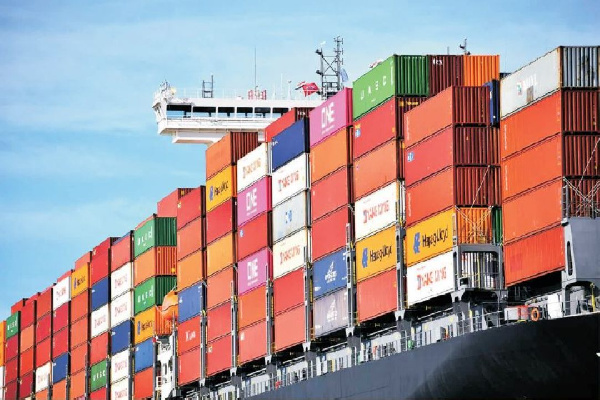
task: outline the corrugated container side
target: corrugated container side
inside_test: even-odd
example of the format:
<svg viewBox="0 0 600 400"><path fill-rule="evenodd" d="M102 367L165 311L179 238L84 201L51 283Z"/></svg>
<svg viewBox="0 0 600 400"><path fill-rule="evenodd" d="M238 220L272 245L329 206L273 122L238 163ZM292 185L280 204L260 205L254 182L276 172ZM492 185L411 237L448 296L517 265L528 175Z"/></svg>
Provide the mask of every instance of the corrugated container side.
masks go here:
<svg viewBox="0 0 600 400"><path fill-rule="evenodd" d="M597 189L600 184L600 179L578 178L573 179L568 179L568 183L566 185L566 195L568 199L568 208L565 210L567 215L571 217L595 217L598 212L593 212L592 205L596 210L599 203L600 205L600 191Z"/></svg>
<svg viewBox="0 0 600 400"><path fill-rule="evenodd" d="M109 380L108 373L108 364L106 360L105 360L91 366L90 371L90 378L89 376L90 384L90 390L93 392L98 390L107 385Z"/></svg>
<svg viewBox="0 0 600 400"><path fill-rule="evenodd" d="M205 215L204 205L205 193L205 186L200 186L194 189L179 199L177 213L177 229L181 228L190 222Z"/></svg>
<svg viewBox="0 0 600 400"><path fill-rule="evenodd" d="M273 306L274 314L277 315L299 305L304 303L305 297L305 273L304 268L300 268L272 281L273 283Z"/></svg>
<svg viewBox="0 0 600 400"><path fill-rule="evenodd" d="M153 247L158 246L176 246L177 242L176 222L176 218L169 218L153 217L148 221L134 231L134 255L136 258L144 252Z"/></svg>
<svg viewBox="0 0 600 400"><path fill-rule="evenodd" d="M236 166L230 166L215 175L206 182L206 212L209 212L225 202L235 196L237 192L236 181Z"/></svg>
<svg viewBox="0 0 600 400"><path fill-rule="evenodd" d="M492 126L498 126L500 122L500 84L499 80L491 80L483 85L490 89L490 122Z"/></svg>
<svg viewBox="0 0 600 400"><path fill-rule="evenodd" d="M238 296L238 327L241 329L260 321L266 319L267 302L266 299L266 289L264 285L242 294Z"/></svg>
<svg viewBox="0 0 600 400"><path fill-rule="evenodd" d="M69 400L77 400L80 398L84 398L87 392L86 377L87 371L82 371L70 377L69 394Z"/></svg>
<svg viewBox="0 0 600 400"><path fill-rule="evenodd" d="M110 278L104 278L92 286L91 295L91 311L97 310L99 308L105 305L109 302L110 298Z"/></svg>
<svg viewBox="0 0 600 400"><path fill-rule="evenodd" d="M207 311L207 341L212 341L223 336L231 334L233 320L232 319L232 306L230 301L229 301L221 305Z"/></svg>
<svg viewBox="0 0 600 400"><path fill-rule="evenodd" d="M110 271L110 250L111 244L118 238L109 237L93 249L92 254L92 258L90 264L90 284L93 285L108 276Z"/></svg>
<svg viewBox="0 0 600 400"><path fill-rule="evenodd" d="M209 276L214 274L233 264L237 258L236 251L236 238L234 234L230 233L207 246L207 275Z"/></svg>
<svg viewBox="0 0 600 400"><path fill-rule="evenodd" d="M76 297L71 300L70 305L70 321L76 321L86 316L90 313L91 299L91 290L83 292ZM56 318L53 322L55 330L62 329L61 323L59 322L60 318ZM59 312L63 312L62 311L61 307L55 311L56 316ZM65 315L68 321L68 311L66 311Z"/></svg>
<svg viewBox="0 0 600 400"><path fill-rule="evenodd" d="M36 313L36 309L37 295L27 300L21 312L21 319L20 321L21 329L28 327L34 324L35 320Z"/></svg>
<svg viewBox="0 0 600 400"><path fill-rule="evenodd" d="M157 203L157 215L160 217L177 217L178 205L180 198L184 196L192 190L192 188L177 188L159 201Z"/></svg>
<svg viewBox="0 0 600 400"><path fill-rule="evenodd" d="M391 97L398 94L397 76L398 72L398 56L392 55L353 82L352 102L353 106L353 119L355 120Z"/></svg>
<svg viewBox="0 0 600 400"><path fill-rule="evenodd" d="M250 361L266 356L267 352L267 329L268 329L266 320L239 330L239 352L238 359L240 364L242 365Z"/></svg>
<svg viewBox="0 0 600 400"><path fill-rule="evenodd" d="M400 203L404 201L400 182L393 182L360 199L355 205L354 210L355 234L356 239L361 239L389 226L394 225L403 219L404 212L403 207Z"/></svg>
<svg viewBox="0 0 600 400"><path fill-rule="evenodd" d="M310 233L308 229L305 229L294 234L273 245L273 274L274 278L277 278L305 264L305 263L311 254L310 239Z"/></svg>
<svg viewBox="0 0 600 400"><path fill-rule="evenodd" d="M115 241L111 247L110 257L111 259L111 271L113 272L125 264L133 261L133 231L129 231L123 236Z"/></svg>
<svg viewBox="0 0 600 400"><path fill-rule="evenodd" d="M399 141L393 140L370 152L355 161L353 167L353 189L354 193L353 197L355 201L397 179L403 179L403 158L399 157Z"/></svg>
<svg viewBox="0 0 600 400"><path fill-rule="evenodd" d="M208 277L207 280L207 301L206 308L210 309L230 299L232 295L232 291L235 287L235 271L233 266L231 266L222 270L215 274Z"/></svg>
<svg viewBox="0 0 600 400"><path fill-rule="evenodd" d="M281 314L275 316L274 323L275 351L279 352L285 349L304 342L306 341L305 326L307 318L304 305L300 305L300 306Z"/></svg>
<svg viewBox="0 0 600 400"><path fill-rule="evenodd" d="M346 226L350 224L351 237L354 230L352 214L350 207L343 207L314 222L311 232L312 241L311 248L312 260L317 260L345 246L346 244L346 234L347 230Z"/></svg>
<svg viewBox="0 0 600 400"><path fill-rule="evenodd" d="M84 370L88 365L88 360L90 348L88 343L85 343L71 350L71 357L70 374L74 375L78 372Z"/></svg>
<svg viewBox="0 0 600 400"><path fill-rule="evenodd" d="M60 331L54 333L52 337L52 354L54 358L68 352L70 343L70 328L65 328Z"/></svg>
<svg viewBox="0 0 600 400"><path fill-rule="evenodd" d="M397 94L401 96L429 96L429 75L428 60L426 56L418 55L398 55L398 67L397 69L398 77L397 81L398 85Z"/></svg>
<svg viewBox="0 0 600 400"><path fill-rule="evenodd" d="M107 358L107 357L110 352L110 332L106 332L93 338L90 343L90 358L89 363L90 365L95 364Z"/></svg>
<svg viewBox="0 0 600 400"><path fill-rule="evenodd" d="M197 315L199 315L204 308L204 298L203 291L204 289L202 284L198 284L184 290L180 290L178 294L178 300L179 304L178 309L178 323L184 322Z"/></svg>
<svg viewBox="0 0 600 400"><path fill-rule="evenodd" d="M88 264L91 262L92 252L90 251L86 251L81 257L75 261L74 265L74 269L77 269L86 264L90 265Z"/></svg>
<svg viewBox="0 0 600 400"><path fill-rule="evenodd" d="M134 398L139 399L147 398L151 398L155 395L154 387L153 374L154 372L152 368L149 368L145 370L140 372L136 372L134 376L134 385L133 383L134 391Z"/></svg>
<svg viewBox="0 0 600 400"><path fill-rule="evenodd" d="M397 306L397 300L398 292L396 278L396 270L393 269L372 277L361 282L357 282L357 317L359 322L363 322L376 317L396 310Z"/></svg>
<svg viewBox="0 0 600 400"><path fill-rule="evenodd" d="M112 300L110 304L110 326L114 327L118 325L127 320L129 320L134 317L134 310L133 291L130 291Z"/></svg>
<svg viewBox="0 0 600 400"><path fill-rule="evenodd" d="M133 273L134 277L134 285L138 285L153 277L159 276L176 275L177 257L177 248L173 246L158 246L144 253L135 259L134 264L134 269Z"/></svg>
<svg viewBox="0 0 600 400"><path fill-rule="evenodd" d="M494 79L497 80L500 78L500 55L463 55L464 77L464 86L481 86L485 83Z"/></svg>
<svg viewBox="0 0 600 400"><path fill-rule="evenodd" d="M302 154L273 173L272 178L272 205L275 206L281 203L285 200L304 190L308 189L310 181L308 175L309 171L308 166L308 154Z"/></svg>
<svg viewBox="0 0 600 400"><path fill-rule="evenodd" d="M4 391L6 400L10 399L14 399L18 398L18 381L14 380L16 381L8 382L6 383L5 392Z"/></svg>
<svg viewBox="0 0 600 400"><path fill-rule="evenodd" d="M113 299L125 293L134 289L133 278L133 263L129 262L113 272L110 277L111 281L111 298Z"/></svg>
<svg viewBox="0 0 600 400"><path fill-rule="evenodd" d="M206 158L206 178L207 180L226 167L235 164L237 160L256 148L258 145L258 133L254 132L230 132L220 140L207 148L205 156Z"/></svg>
<svg viewBox="0 0 600 400"><path fill-rule="evenodd" d="M6 323L6 339L9 339L18 334L20 330L20 311L18 311L13 313L7 318Z"/></svg>
<svg viewBox="0 0 600 400"><path fill-rule="evenodd" d="M464 72L463 62L464 56L458 55L428 55L429 71L429 82L430 96L434 96L441 91L451 86L463 86Z"/></svg>
<svg viewBox="0 0 600 400"><path fill-rule="evenodd" d="M133 326L131 321L126 321L111 329L111 354L115 354L124 350L129 347L133 340Z"/></svg>
<svg viewBox="0 0 600 400"><path fill-rule="evenodd" d="M106 400L110 394L110 393L106 387L104 387L90 393L89 396L90 400Z"/></svg>
<svg viewBox="0 0 600 400"><path fill-rule="evenodd" d="M600 84L599 80L600 58L600 46L560 46L562 72L561 81L562 87L593 88L598 88Z"/></svg>
<svg viewBox="0 0 600 400"><path fill-rule="evenodd" d="M338 289L346 287L347 281L347 275L348 269L346 263L346 250L342 249L319 260L314 262L313 267L313 289L314 297L318 298Z"/></svg>
<svg viewBox="0 0 600 400"><path fill-rule="evenodd" d="M180 355L179 360L179 369L178 384L181 385L197 381L200 379L202 369L201 362L200 347Z"/></svg>
<svg viewBox="0 0 600 400"><path fill-rule="evenodd" d="M34 374L32 371L25 374L20 377L19 386L19 398L25 399L29 397L33 394L34 390L33 391L34 385Z"/></svg>
<svg viewBox="0 0 600 400"><path fill-rule="evenodd" d="M134 299L135 303L134 308L136 314L148 309L152 306L158 305L162 305L164 296L176 286L176 277L172 276L163 276L159 277L155 277L148 280L135 288Z"/></svg>
<svg viewBox="0 0 600 400"><path fill-rule="evenodd" d="M240 295L266 283L266 281L272 277L272 250L265 248L260 251L249 256L238 262L238 294Z"/></svg>
<svg viewBox="0 0 600 400"><path fill-rule="evenodd" d="M339 92L327 100L310 112L310 124L309 128L311 153L313 147L333 134L343 129L352 124L352 88L344 88Z"/></svg>
<svg viewBox="0 0 600 400"><path fill-rule="evenodd" d="M89 265L86 264L74 270L71 277L71 293L72 297L76 297L81 293L89 289L90 287Z"/></svg>
<svg viewBox="0 0 600 400"><path fill-rule="evenodd" d="M204 279L206 275L205 270L205 256L207 254L203 251L198 251L177 262L177 288L182 289L191 286L191 285Z"/></svg>
<svg viewBox="0 0 600 400"><path fill-rule="evenodd" d="M325 178L311 187L311 217L313 222L318 219L335 210L352 202L351 195L352 191L351 186L352 184L351 169L345 167Z"/></svg>
<svg viewBox="0 0 600 400"><path fill-rule="evenodd" d="M600 90L594 90L562 89L561 92L561 124L563 132L600 132Z"/></svg>
<svg viewBox="0 0 600 400"><path fill-rule="evenodd" d="M52 341L51 337L37 343L35 349L35 353L36 367L39 367L44 364L48 362L52 359Z"/></svg>
<svg viewBox="0 0 600 400"><path fill-rule="evenodd" d="M7 361L5 367L5 382L11 382L17 380L19 376L18 370L19 362L19 357L15 358Z"/></svg>
<svg viewBox="0 0 600 400"><path fill-rule="evenodd" d="M182 354L195 348L200 346L201 342L201 316L197 316L179 324L177 331L178 354Z"/></svg>
<svg viewBox="0 0 600 400"><path fill-rule="evenodd" d="M16 335L6 340L5 349L5 358L7 361L12 359L18 356L19 354L19 335Z"/></svg>
<svg viewBox="0 0 600 400"><path fill-rule="evenodd" d="M274 171L301 154L309 152L308 121L309 120L301 119L272 138L272 149L271 156L272 170Z"/></svg>
<svg viewBox="0 0 600 400"><path fill-rule="evenodd" d="M30 348L34 345L35 341L35 327L32 325L29 326L25 328L24 329L23 327L20 333L20 352L22 352Z"/></svg>
<svg viewBox="0 0 600 400"><path fill-rule="evenodd" d="M361 281L391 268L394 268L398 259L397 250L396 227L391 227L356 243L356 277L357 281Z"/></svg>
<svg viewBox="0 0 600 400"><path fill-rule="evenodd" d="M55 310L64 304L69 302L71 298L70 291L70 277L71 271L66 272L63 277L61 277L53 287L53 301L52 299L53 310Z"/></svg>
<svg viewBox="0 0 600 400"><path fill-rule="evenodd" d="M154 336L166 336L172 334L172 323L163 316L159 307L154 306L149 309L135 316L134 325L135 332L134 333L134 343L138 344Z"/></svg>
<svg viewBox="0 0 600 400"><path fill-rule="evenodd" d="M352 155L350 133L350 128L343 128L312 148L309 156L310 162L310 167L311 183L316 182L333 172L352 163Z"/></svg>
<svg viewBox="0 0 600 400"><path fill-rule="evenodd" d="M90 337L90 321L87 315L77 321L71 324L70 327L72 339L70 348L72 350L76 347L80 345L89 341Z"/></svg>
<svg viewBox="0 0 600 400"><path fill-rule="evenodd" d="M310 225L310 199L308 191L303 191L278 205L273 209L272 226L273 242L277 242L289 235L296 232L301 229Z"/></svg>
<svg viewBox="0 0 600 400"><path fill-rule="evenodd" d="M36 318L38 321L42 317L52 312L52 286L51 286L40 293L37 303Z"/></svg>
<svg viewBox="0 0 600 400"><path fill-rule="evenodd" d="M205 220L202 218L198 218L188 224L177 232L177 241L176 256L177 260L181 260L190 254L204 248L205 226L204 227Z"/></svg>
<svg viewBox="0 0 600 400"><path fill-rule="evenodd" d="M207 344L206 365L206 373L208 377L231 368L232 366L232 340L231 335L228 335Z"/></svg>
<svg viewBox="0 0 600 400"><path fill-rule="evenodd" d="M315 300L313 308L313 321L315 337L319 337L344 328L348 325L348 290L342 289Z"/></svg>
<svg viewBox="0 0 600 400"><path fill-rule="evenodd" d="M236 233L237 237L237 258L240 259L244 258L251 254L252 254L265 247L270 247L272 243L271 232L272 220L271 213L263 213L243 226L239 227Z"/></svg>
<svg viewBox="0 0 600 400"><path fill-rule="evenodd" d="M298 120L302 118L309 118L309 113L313 108L299 108L293 108L288 111L265 128L265 142L271 142L273 137L278 134Z"/></svg>
<svg viewBox="0 0 600 400"><path fill-rule="evenodd" d="M233 231L236 226L236 220L235 199L232 198L208 212L205 219L206 223L206 243L209 244L222 237L226 234ZM178 231L178 252L184 239L190 243L187 247L187 251L194 249L199 249L205 244L201 242L202 236L202 220L199 219L192 222L182 229ZM178 259L185 257L184 251L180 251Z"/></svg>
<svg viewBox="0 0 600 400"><path fill-rule="evenodd" d="M237 161L237 189L238 193L242 191L265 176L269 175L271 170L269 159L269 151L270 147L268 143L263 143L258 147Z"/></svg>
<svg viewBox="0 0 600 400"><path fill-rule="evenodd" d="M237 209L237 226L242 226L257 216L265 212L270 211L272 207L271 202L271 193L272 185L270 176L268 175L238 194Z"/></svg>
<svg viewBox="0 0 600 400"><path fill-rule="evenodd" d="M34 365L34 361L35 353L34 348L30 348L20 353L19 368L19 375L21 379L26 373L33 371Z"/></svg>
<svg viewBox="0 0 600 400"><path fill-rule="evenodd" d="M67 399L67 383L66 378L62 380L57 382L53 384L52 391L52 398L59 399Z"/></svg>

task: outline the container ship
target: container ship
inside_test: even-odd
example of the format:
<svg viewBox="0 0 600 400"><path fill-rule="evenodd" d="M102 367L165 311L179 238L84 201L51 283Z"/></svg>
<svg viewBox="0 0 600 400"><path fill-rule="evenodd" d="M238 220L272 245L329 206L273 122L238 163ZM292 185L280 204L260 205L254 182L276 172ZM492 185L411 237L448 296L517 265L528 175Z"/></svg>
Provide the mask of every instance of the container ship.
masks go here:
<svg viewBox="0 0 600 400"><path fill-rule="evenodd" d="M127 233L101 241L44 290L16 302L0 328L0 395L1 399L243 399L263 399L600 398L600 314L597 310L600 280L600 115L599 46L563 46L555 49L510 74L501 74L499 55L393 55L373 66L349 87L323 91L321 99L289 103L253 93L245 99L216 99L212 95L180 96L165 83L153 100L159 132L173 137L173 141L206 143L206 185L193 188L178 188L157 203L157 210Z"/></svg>

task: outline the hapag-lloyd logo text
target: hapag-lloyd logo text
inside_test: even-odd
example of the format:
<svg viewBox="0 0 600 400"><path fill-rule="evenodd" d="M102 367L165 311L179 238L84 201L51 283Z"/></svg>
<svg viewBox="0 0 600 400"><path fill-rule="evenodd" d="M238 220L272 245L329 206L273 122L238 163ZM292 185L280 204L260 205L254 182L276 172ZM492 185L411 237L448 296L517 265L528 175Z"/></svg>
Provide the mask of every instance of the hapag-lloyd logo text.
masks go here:
<svg viewBox="0 0 600 400"><path fill-rule="evenodd" d="M81 277L74 280L73 281L73 289L75 289L86 282L87 280L87 276L85 275Z"/></svg>
<svg viewBox="0 0 600 400"><path fill-rule="evenodd" d="M301 252L301 248L298 244L286 250L280 252L280 264L282 264L296 257L300 256Z"/></svg>
<svg viewBox="0 0 600 400"><path fill-rule="evenodd" d="M282 178L278 179L278 189L280 192L289 186L296 182L300 180L300 172L298 171L293 171L293 172Z"/></svg>
<svg viewBox="0 0 600 400"><path fill-rule="evenodd" d="M422 290L420 289L425 288L443 280L447 280L447 267L443 266L432 271L423 273L417 275L417 290Z"/></svg>
<svg viewBox="0 0 600 400"><path fill-rule="evenodd" d="M385 200L385 201L367 208L363 212L363 223L366 223L380 216L389 212L390 210L390 204L389 200Z"/></svg>
<svg viewBox="0 0 600 400"><path fill-rule="evenodd" d="M366 246L363 250L362 261L362 267L366 269L369 265L369 263L374 263L379 261L383 261L383 260L392 256L392 246L385 244L379 248L373 250L369 250Z"/></svg>
<svg viewBox="0 0 600 400"><path fill-rule="evenodd" d="M420 253L420 247L430 248L446 242L449 236L449 228L448 227L444 228L439 228L431 234L425 234L421 232L416 232L414 236L414 241L413 250L415 254Z"/></svg>
<svg viewBox="0 0 600 400"><path fill-rule="evenodd" d="M137 333L139 334L144 331L148 329L153 329L153 321L148 321L144 322L138 321L137 328Z"/></svg>
<svg viewBox="0 0 600 400"><path fill-rule="evenodd" d="M227 190L228 190L229 186L229 182L227 181L223 181L220 185L216 186L211 186L210 189L209 196L210 200L213 200L213 198L217 197Z"/></svg>
<svg viewBox="0 0 600 400"><path fill-rule="evenodd" d="M261 158L258 158L250 163L248 166L244 166L242 170L242 174L243 178L245 178L249 175L253 173L257 170L262 167L262 162Z"/></svg>

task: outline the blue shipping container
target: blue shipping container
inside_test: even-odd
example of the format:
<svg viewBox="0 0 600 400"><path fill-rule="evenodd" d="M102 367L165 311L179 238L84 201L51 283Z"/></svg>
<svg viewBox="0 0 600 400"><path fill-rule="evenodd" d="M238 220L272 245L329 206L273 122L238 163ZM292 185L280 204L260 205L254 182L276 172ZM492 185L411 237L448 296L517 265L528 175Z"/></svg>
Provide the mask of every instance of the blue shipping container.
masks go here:
<svg viewBox="0 0 600 400"><path fill-rule="evenodd" d="M103 306L109 303L110 295L110 278L104 278L92 286L91 296L91 300L92 312Z"/></svg>
<svg viewBox="0 0 600 400"><path fill-rule="evenodd" d="M188 288L178 293L178 300L179 304L178 309L178 322L180 323L184 322L197 315L199 315L203 308L204 301L203 290L203 285L199 283Z"/></svg>
<svg viewBox="0 0 600 400"><path fill-rule="evenodd" d="M492 80L492 81L485 83L484 86L489 87L490 91L490 117L491 125L498 126L500 122L500 82L497 80Z"/></svg>
<svg viewBox="0 0 600 400"><path fill-rule="evenodd" d="M323 296L335 290L346 286L347 282L347 275L346 258L344 254L345 248L337 252L320 259L313 264L313 276L314 294L315 298Z"/></svg>
<svg viewBox="0 0 600 400"><path fill-rule="evenodd" d="M134 360L135 370L136 373L145 370L153 365L154 352L154 348L153 339L149 339L135 346L135 358Z"/></svg>
<svg viewBox="0 0 600 400"><path fill-rule="evenodd" d="M133 326L132 322L128 320L122 323L111 329L111 355L113 355L124 350L128 348L132 342L133 336Z"/></svg>
<svg viewBox="0 0 600 400"><path fill-rule="evenodd" d="M309 151L308 119L301 119L277 135L272 138L272 169L274 171L301 154Z"/></svg>
<svg viewBox="0 0 600 400"><path fill-rule="evenodd" d="M53 360L52 367L52 380L53 384L54 384L63 380L67 377L69 369L69 355L70 354L66 353Z"/></svg>

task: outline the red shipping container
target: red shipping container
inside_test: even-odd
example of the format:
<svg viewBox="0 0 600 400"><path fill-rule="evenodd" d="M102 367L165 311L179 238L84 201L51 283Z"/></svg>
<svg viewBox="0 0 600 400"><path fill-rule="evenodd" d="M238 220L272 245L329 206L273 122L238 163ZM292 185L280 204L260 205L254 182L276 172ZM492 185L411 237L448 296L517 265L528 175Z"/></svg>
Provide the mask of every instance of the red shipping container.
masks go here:
<svg viewBox="0 0 600 400"><path fill-rule="evenodd" d="M204 202L205 194L205 186L201 186L194 189L179 199L177 214L177 228L178 230L190 222L205 215L205 206Z"/></svg>
<svg viewBox="0 0 600 400"><path fill-rule="evenodd" d="M154 392L154 378L153 374L154 372L153 368L149 368L145 370L134 374L134 389L133 398L140 399L153 398L155 393Z"/></svg>
<svg viewBox="0 0 600 400"><path fill-rule="evenodd" d="M37 301L36 318L38 321L42 317L52 312L52 286L51 286L40 293Z"/></svg>
<svg viewBox="0 0 600 400"><path fill-rule="evenodd" d="M313 222L323 216L335 210L352 202L351 197L352 189L351 191L352 180L350 168L343 168L318 182L311 187L311 217Z"/></svg>
<svg viewBox="0 0 600 400"><path fill-rule="evenodd" d="M70 328L71 330L71 342L70 346L71 350L80 345L89 341L90 337L90 329L89 318L87 315L79 320L71 324Z"/></svg>
<svg viewBox="0 0 600 400"><path fill-rule="evenodd" d="M204 251L198 251L177 262L177 288L180 290L204 279L206 274L205 268L206 262L205 258L206 254Z"/></svg>
<svg viewBox="0 0 600 400"><path fill-rule="evenodd" d="M231 333L232 327L232 317L231 302L227 302L219 306L208 310L207 313L207 341L211 341L223 336Z"/></svg>
<svg viewBox="0 0 600 400"><path fill-rule="evenodd" d="M411 146L446 127L455 124L467 124L490 125L490 91L488 87L481 86L479 87L450 87L406 113L404 117L404 136L406 147Z"/></svg>
<svg viewBox="0 0 600 400"><path fill-rule="evenodd" d="M22 377L29 372L33 371L35 362L35 351L34 347L24 351L20 353L19 369L19 373L20 377Z"/></svg>
<svg viewBox="0 0 600 400"><path fill-rule="evenodd" d="M67 399L67 381L68 380L64 379L63 380L52 385L52 398L55 399Z"/></svg>
<svg viewBox="0 0 600 400"><path fill-rule="evenodd" d="M90 265L90 285L93 285L108 276L110 269L110 250L112 243L119 238L109 237L102 242L93 249Z"/></svg>
<svg viewBox="0 0 600 400"><path fill-rule="evenodd" d="M204 248L204 226L205 219L199 218L188 224L180 230L177 231L177 260L181 260L190 254Z"/></svg>
<svg viewBox="0 0 600 400"><path fill-rule="evenodd" d="M89 364L93 365L97 363L106 359L108 355L110 343L110 332L106 332L94 338L91 340L90 351L90 359Z"/></svg>
<svg viewBox="0 0 600 400"><path fill-rule="evenodd" d="M133 272L134 278L134 285L136 286L152 277L159 276L172 276L177 274L177 248L173 246L158 246L150 249L139 256L135 259Z"/></svg>
<svg viewBox="0 0 600 400"><path fill-rule="evenodd" d="M26 299L23 298L11 306L11 314L13 314L17 312L18 311L22 311L23 308L25 304Z"/></svg>
<svg viewBox="0 0 600 400"><path fill-rule="evenodd" d="M36 343L39 343L47 338L51 335L52 331L52 315L48 314L37 321L36 328Z"/></svg>
<svg viewBox="0 0 600 400"><path fill-rule="evenodd" d="M563 172L565 176L572 177L600 177L600 135L570 135L564 136L563 143Z"/></svg>
<svg viewBox="0 0 600 400"><path fill-rule="evenodd" d="M402 173L403 169L402 165L403 159L399 156L398 141L393 140L370 152L359 159L355 160L353 168L353 180L354 200L356 201L362 197L398 179L403 179Z"/></svg>
<svg viewBox="0 0 600 400"><path fill-rule="evenodd" d="M354 122L354 129L352 149L353 159L356 159L385 143L394 139L402 138L402 132L403 118L406 112L421 104L427 98L415 97L408 97L406 98L393 98L384 103L373 110L362 116Z"/></svg>
<svg viewBox="0 0 600 400"><path fill-rule="evenodd" d="M16 335L6 340L5 351L5 360L10 360L18 356L19 354L19 335Z"/></svg>
<svg viewBox="0 0 600 400"><path fill-rule="evenodd" d="M504 242L509 243L514 240L549 227L555 226L560 224L562 217L562 180L557 180L512 199L503 203L503 228Z"/></svg>
<svg viewBox="0 0 600 400"><path fill-rule="evenodd" d="M86 371L83 371L71 376L70 382L69 399L72 400L82 398L86 395L87 391L86 378ZM52 398L55 398L54 394Z"/></svg>
<svg viewBox="0 0 600 400"><path fill-rule="evenodd" d="M274 328L275 350L278 351L306 342L305 327L307 315L306 314L304 304L274 317Z"/></svg>
<svg viewBox="0 0 600 400"><path fill-rule="evenodd" d="M206 162L206 178L207 180L226 167L235 164L239 158L244 156L258 146L258 133L254 132L229 132L221 139L208 147L205 154Z"/></svg>
<svg viewBox="0 0 600 400"><path fill-rule="evenodd" d="M32 395L33 393L34 374L33 371L21 376L19 387L19 397L20 399L24 399Z"/></svg>
<svg viewBox="0 0 600 400"><path fill-rule="evenodd" d="M235 216L236 212L234 198L229 200L213 209L206 214L206 243L210 243L234 230L236 226L236 221ZM189 229L189 226L184 229Z"/></svg>
<svg viewBox="0 0 600 400"><path fill-rule="evenodd" d="M271 142L273 137L280 133L287 128L297 121L303 118L308 118L310 112L312 108L293 108L273 122L265 128L265 142Z"/></svg>
<svg viewBox="0 0 600 400"><path fill-rule="evenodd" d="M232 366L232 339L230 334L207 344L206 362L207 366L207 376L211 376L223 371L230 369Z"/></svg>
<svg viewBox="0 0 600 400"><path fill-rule="evenodd" d="M201 360L200 347L182 354L179 358L179 368L178 383L181 385L197 381L201 378Z"/></svg>
<svg viewBox="0 0 600 400"><path fill-rule="evenodd" d="M53 334L52 341L52 351L53 359L55 359L59 356L68 352L70 343L70 328L66 327L60 331Z"/></svg>
<svg viewBox="0 0 600 400"><path fill-rule="evenodd" d="M353 222L352 214L349 206L346 206L314 222L311 230L312 240L312 258L313 262L328 254L335 252L346 245L346 225L351 224L350 232L353 232L352 226Z"/></svg>
<svg viewBox="0 0 600 400"><path fill-rule="evenodd" d="M393 311L397 310L397 301L398 295L396 273L396 268L392 269L357 283L357 307L358 321L362 322Z"/></svg>
<svg viewBox="0 0 600 400"><path fill-rule="evenodd" d="M18 381L14 381L10 382L12 381L7 382L4 390L4 397L6 400L13 399L17 399L18 397ZM54 397L57 398L59 397Z"/></svg>
<svg viewBox="0 0 600 400"><path fill-rule="evenodd" d="M111 261L110 263L112 272L118 269L122 266L129 262L132 262L134 258L133 255L133 231L130 231L119 240L114 242L111 247L110 256Z"/></svg>
<svg viewBox="0 0 600 400"><path fill-rule="evenodd" d="M18 379L19 365L19 357L16 357L12 359L7 361L5 365L5 382L10 382L15 380Z"/></svg>
<svg viewBox="0 0 600 400"><path fill-rule="evenodd" d="M74 265L74 269L78 269L85 265L90 263L91 261L92 253L93 252L89 251L83 254L80 258L75 261Z"/></svg>
<svg viewBox="0 0 600 400"><path fill-rule="evenodd" d="M563 89L561 92L561 100L562 132L600 132L600 91L595 89L591 90L585 90Z"/></svg>
<svg viewBox="0 0 600 400"><path fill-rule="evenodd" d="M178 346L178 354L182 354L200 346L201 342L201 323L200 316L198 316L179 324L177 332Z"/></svg>
<svg viewBox="0 0 600 400"><path fill-rule="evenodd" d="M103 387L91 393L90 394L89 398L91 399L89 400L104 400L108 399L108 392L106 387Z"/></svg>
<svg viewBox="0 0 600 400"><path fill-rule="evenodd" d="M451 165L476 166L499 165L499 148L498 129L489 127L457 127L451 126L424 140L406 149L404 169L405 182L407 186L411 185Z"/></svg>
<svg viewBox="0 0 600 400"><path fill-rule="evenodd" d="M233 266L230 266L207 278L207 308L210 309L226 301L230 300L233 293L235 278L235 272Z"/></svg>
<svg viewBox="0 0 600 400"><path fill-rule="evenodd" d="M20 338L20 352L22 352L34 346L35 340L35 328L32 324L29 327L22 329L20 333L19 332Z"/></svg>
<svg viewBox="0 0 600 400"><path fill-rule="evenodd" d="M36 310L37 294L26 300L26 302L21 312L20 321L20 329L26 328L34 324L36 315Z"/></svg>
<svg viewBox="0 0 600 400"><path fill-rule="evenodd" d="M240 329L266 319L267 306L265 285L264 285L238 296L238 328Z"/></svg>
<svg viewBox="0 0 600 400"><path fill-rule="evenodd" d="M88 365L89 347L88 342L81 345L72 349L71 354L70 374L73 375L78 372L84 369Z"/></svg>
<svg viewBox="0 0 600 400"><path fill-rule="evenodd" d="M36 344L35 351L36 355L35 356L36 363L36 367L39 367L52 360L52 340L50 337Z"/></svg>
<svg viewBox="0 0 600 400"><path fill-rule="evenodd" d="M428 57L429 65L429 88L430 96L434 96L438 93L451 86L459 86L463 85L463 55L431 55Z"/></svg>
<svg viewBox="0 0 600 400"><path fill-rule="evenodd" d="M513 285L523 281L555 271L563 270L565 266L565 255L564 230L562 226L558 226L528 237L524 239L518 240L504 246L505 280L507 286Z"/></svg>
<svg viewBox="0 0 600 400"><path fill-rule="evenodd" d="M90 314L90 290L86 290L75 297L71 300L71 321L76 321Z"/></svg>
<svg viewBox="0 0 600 400"><path fill-rule="evenodd" d="M310 158L310 177L311 183L318 181L333 172L352 163L352 152L351 148L352 144L351 131L353 131L352 127L346 127L311 148L309 156Z"/></svg>
<svg viewBox="0 0 600 400"><path fill-rule="evenodd" d="M250 361L267 356L267 321L263 321L239 330L239 363L242 365Z"/></svg>
<svg viewBox="0 0 600 400"><path fill-rule="evenodd" d="M305 291L304 268L300 268L273 281L273 296L274 314L277 315L303 303L305 299Z"/></svg>
<svg viewBox="0 0 600 400"><path fill-rule="evenodd" d="M237 229L237 257L239 261L263 248L270 247L272 243L271 230L271 213L263 213Z"/></svg>
<svg viewBox="0 0 600 400"><path fill-rule="evenodd" d="M177 217L177 215L179 200L188 193L194 189L190 188L178 188L173 191L158 202L157 203L157 216L162 217Z"/></svg>

